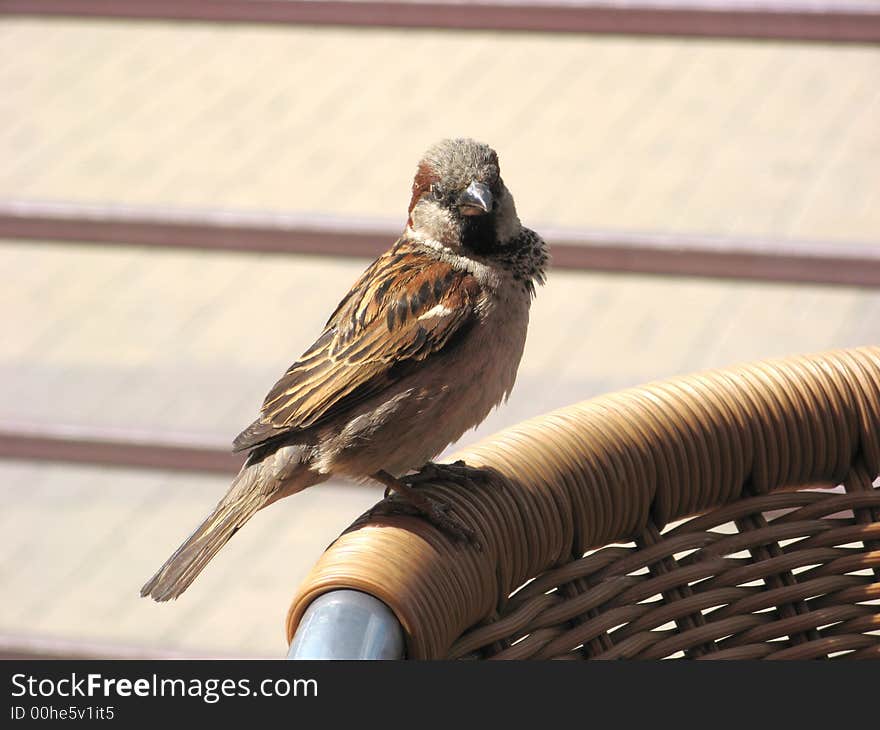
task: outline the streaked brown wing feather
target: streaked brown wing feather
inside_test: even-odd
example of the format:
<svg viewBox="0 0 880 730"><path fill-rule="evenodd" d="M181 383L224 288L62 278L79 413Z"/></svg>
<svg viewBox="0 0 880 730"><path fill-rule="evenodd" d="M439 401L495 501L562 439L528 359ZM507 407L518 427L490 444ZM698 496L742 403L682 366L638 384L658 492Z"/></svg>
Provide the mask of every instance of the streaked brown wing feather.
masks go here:
<svg viewBox="0 0 880 730"><path fill-rule="evenodd" d="M274 386L265 399L260 417L233 442L236 450L251 448L280 435L318 425L346 411L363 400L380 392L398 380L414 365L442 349L471 323L480 285L470 273L460 271L401 240L369 267L334 312L317 340Z"/></svg>

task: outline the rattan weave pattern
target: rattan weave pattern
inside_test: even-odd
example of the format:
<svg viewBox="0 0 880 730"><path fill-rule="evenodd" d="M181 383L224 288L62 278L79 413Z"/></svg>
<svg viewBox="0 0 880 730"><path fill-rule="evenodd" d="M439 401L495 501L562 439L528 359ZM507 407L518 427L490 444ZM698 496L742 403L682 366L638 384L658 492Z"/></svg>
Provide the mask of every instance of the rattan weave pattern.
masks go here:
<svg viewBox="0 0 880 730"><path fill-rule="evenodd" d="M872 483L880 471L880 347L867 347L751 364L663 381L582 402L508 429L456 456L492 475L488 483L457 484L438 482L423 488L452 505L454 513L481 535L482 551L455 544L422 520L404 516L361 518L326 551L296 595L287 621L290 636L309 601L326 590L350 586L377 595L395 611L408 635L408 656L413 658L474 657L513 658L743 658L880 657L880 488Z"/></svg>

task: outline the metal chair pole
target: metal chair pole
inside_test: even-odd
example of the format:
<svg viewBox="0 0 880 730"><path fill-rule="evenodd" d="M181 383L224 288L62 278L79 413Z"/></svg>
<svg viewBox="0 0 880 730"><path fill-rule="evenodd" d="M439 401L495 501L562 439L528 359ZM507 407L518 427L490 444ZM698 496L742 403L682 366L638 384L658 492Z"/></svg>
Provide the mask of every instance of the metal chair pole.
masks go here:
<svg viewBox="0 0 880 730"><path fill-rule="evenodd" d="M335 590L319 596L307 608L290 645L288 659L369 660L404 659L405 647L403 630L395 615L383 602L368 594L354 590Z"/></svg>

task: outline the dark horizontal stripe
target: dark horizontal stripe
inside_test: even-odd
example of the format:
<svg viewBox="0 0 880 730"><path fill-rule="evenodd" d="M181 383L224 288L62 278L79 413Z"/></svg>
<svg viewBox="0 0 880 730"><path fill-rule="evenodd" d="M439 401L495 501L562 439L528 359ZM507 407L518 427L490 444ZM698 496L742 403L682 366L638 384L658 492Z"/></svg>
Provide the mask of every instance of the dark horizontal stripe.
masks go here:
<svg viewBox="0 0 880 730"><path fill-rule="evenodd" d="M596 1L573 2L524 0L485 0L475 3L431 2L365 2L265 0L83 0L0 0L0 13L19 15L224 22L275 23L367 27L439 28L461 30L491 30L803 40L850 42L874 42L880 39L880 8L875 4L850 0L757 0L747 4L726 0L671 0L667 3Z"/></svg>
<svg viewBox="0 0 880 730"><path fill-rule="evenodd" d="M0 238L70 242L85 242L267 253L290 253L374 257L387 248L399 235L402 229L380 224L289 215L200 210L183 210L109 205L99 206L59 203L0 201Z"/></svg>
<svg viewBox="0 0 880 730"><path fill-rule="evenodd" d="M553 231L544 231L546 240L560 244L551 248L552 264L558 268L615 272L622 272L796 283L830 284L869 287L880 287L880 243L857 243L806 241L700 235L643 233L567 232L554 236Z"/></svg>
<svg viewBox="0 0 880 730"><path fill-rule="evenodd" d="M125 207L13 201L0 201L0 238L60 242L119 244L259 253L283 253L374 258L389 247L403 226L383 222L277 214ZM880 286L880 244L783 240L741 237L539 228L551 247L552 265L558 269L674 275L873 287Z"/></svg>
<svg viewBox="0 0 880 730"><path fill-rule="evenodd" d="M0 458L113 466L129 468L146 468L207 473L235 474L245 458L241 455L232 454L230 448L205 446L194 446L161 441L150 435L107 432L96 429L78 429L72 432L45 426L26 428L7 423L0 425Z"/></svg>

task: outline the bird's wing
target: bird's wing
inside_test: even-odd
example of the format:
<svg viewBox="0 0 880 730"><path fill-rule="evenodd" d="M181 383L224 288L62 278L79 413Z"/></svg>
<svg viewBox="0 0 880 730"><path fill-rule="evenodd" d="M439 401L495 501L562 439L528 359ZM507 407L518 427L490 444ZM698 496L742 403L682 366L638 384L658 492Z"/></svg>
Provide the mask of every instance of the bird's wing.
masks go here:
<svg viewBox="0 0 880 730"><path fill-rule="evenodd" d="M266 396L259 418L234 440L235 451L251 448L283 434L316 426L348 410L354 405L380 392L398 380L420 362L448 346L472 324L481 286L472 274L457 269L402 240L369 267L336 309L316 342L294 363Z"/></svg>

